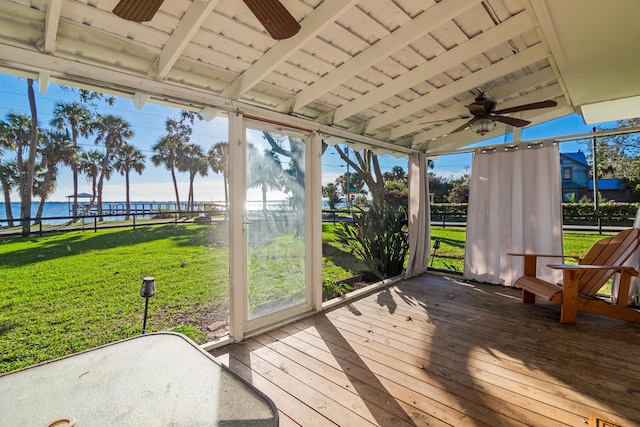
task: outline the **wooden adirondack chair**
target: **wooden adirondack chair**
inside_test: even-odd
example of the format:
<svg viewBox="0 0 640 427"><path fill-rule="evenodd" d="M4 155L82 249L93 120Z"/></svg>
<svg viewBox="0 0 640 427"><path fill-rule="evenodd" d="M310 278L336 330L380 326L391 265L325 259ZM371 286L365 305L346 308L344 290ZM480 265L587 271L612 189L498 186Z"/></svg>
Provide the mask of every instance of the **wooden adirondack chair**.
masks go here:
<svg viewBox="0 0 640 427"><path fill-rule="evenodd" d="M631 275L637 277L638 273L634 268L622 265L640 245L640 230L633 228L620 232L612 237L605 238L595 243L584 258L541 254L509 254L524 257L524 274L513 283L522 289L522 302L527 303L534 303L537 296L561 305L561 323L575 323L578 309L627 321L640 322L640 311L627 306ZM562 270L563 274L562 284L551 283L536 277L537 257L550 257L573 258L578 260L578 265L556 264L547 264L550 268ZM612 296L614 303L597 297L597 293L602 287L615 273L620 273L620 283L617 294Z"/></svg>

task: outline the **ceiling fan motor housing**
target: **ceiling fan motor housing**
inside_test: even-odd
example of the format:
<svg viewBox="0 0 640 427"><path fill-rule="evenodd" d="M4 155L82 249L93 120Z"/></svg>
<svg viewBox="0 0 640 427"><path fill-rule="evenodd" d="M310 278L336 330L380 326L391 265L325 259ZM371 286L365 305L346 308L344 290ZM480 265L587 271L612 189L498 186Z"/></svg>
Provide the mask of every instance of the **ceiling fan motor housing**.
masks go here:
<svg viewBox="0 0 640 427"><path fill-rule="evenodd" d="M497 103L494 99L482 95L476 97L474 102L467 106L471 114L476 115L482 115L489 114L495 110Z"/></svg>

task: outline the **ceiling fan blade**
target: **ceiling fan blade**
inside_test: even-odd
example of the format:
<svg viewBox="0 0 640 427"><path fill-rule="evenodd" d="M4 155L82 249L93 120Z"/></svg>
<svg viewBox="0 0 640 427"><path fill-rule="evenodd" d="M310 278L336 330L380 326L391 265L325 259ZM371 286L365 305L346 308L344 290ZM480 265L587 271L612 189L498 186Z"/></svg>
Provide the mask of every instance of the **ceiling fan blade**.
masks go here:
<svg viewBox="0 0 640 427"><path fill-rule="evenodd" d="M264 27L271 37L277 40L287 39L295 35L300 30L301 26L297 21L281 3L277 0L243 0L243 1Z"/></svg>
<svg viewBox="0 0 640 427"><path fill-rule="evenodd" d="M494 113L499 114L504 114L524 111L537 109L548 108L557 106L557 102L553 100L544 100L546 101L534 102L536 103L525 104L513 107L500 110L494 111Z"/></svg>
<svg viewBox="0 0 640 427"><path fill-rule="evenodd" d="M494 120L503 123L516 127L522 127L526 126L531 123L530 121L512 117L502 116L492 116Z"/></svg>
<svg viewBox="0 0 640 427"><path fill-rule="evenodd" d="M474 121L476 118L477 117L473 117L473 118L457 128L448 133L451 134L458 132L459 132L469 127L470 123Z"/></svg>
<svg viewBox="0 0 640 427"><path fill-rule="evenodd" d="M473 116L467 115L460 115L446 119L437 120L433 121L422 122L418 123L421 125L425 125L438 123L447 122L449 123L455 120L464 119L468 119L472 117Z"/></svg>
<svg viewBox="0 0 640 427"><path fill-rule="evenodd" d="M115 7L112 12L117 16L124 19L137 22L146 22L151 20L159 9L164 0L121 0Z"/></svg>

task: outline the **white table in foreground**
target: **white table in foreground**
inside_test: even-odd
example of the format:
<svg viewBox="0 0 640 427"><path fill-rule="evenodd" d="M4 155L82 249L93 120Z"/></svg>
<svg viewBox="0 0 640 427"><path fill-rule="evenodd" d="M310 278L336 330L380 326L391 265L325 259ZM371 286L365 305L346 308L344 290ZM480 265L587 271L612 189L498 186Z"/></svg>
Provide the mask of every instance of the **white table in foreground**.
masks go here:
<svg viewBox="0 0 640 427"><path fill-rule="evenodd" d="M168 332L143 335L93 349L46 363L0 375L0 425L15 426L43 427L56 420L71 417L75 417L77 427L104 426L278 426L278 414L273 402L247 382L184 336Z"/></svg>

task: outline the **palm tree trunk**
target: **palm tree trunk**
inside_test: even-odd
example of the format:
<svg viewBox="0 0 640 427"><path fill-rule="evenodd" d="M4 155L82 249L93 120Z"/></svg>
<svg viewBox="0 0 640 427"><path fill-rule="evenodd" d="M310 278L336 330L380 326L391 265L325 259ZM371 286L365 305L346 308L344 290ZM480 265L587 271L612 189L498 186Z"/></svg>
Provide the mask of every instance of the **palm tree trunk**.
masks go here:
<svg viewBox="0 0 640 427"><path fill-rule="evenodd" d="M125 176L126 196L126 220L129 220L130 214L130 194L129 177L129 173L130 172L126 171Z"/></svg>
<svg viewBox="0 0 640 427"><path fill-rule="evenodd" d="M74 223L77 219L78 211L78 175L77 166L74 162L73 168L72 166L73 172L73 197L72 216L72 220Z"/></svg>
<svg viewBox="0 0 640 427"><path fill-rule="evenodd" d="M31 113L31 130L29 152L25 181L22 189L22 200L21 198L23 218L30 218L22 222L22 237L28 237L30 233L30 225L31 205L33 186L35 165L38 136L37 112L32 79L27 79L28 87L28 96Z"/></svg>
<svg viewBox="0 0 640 427"><path fill-rule="evenodd" d="M262 197L263 213L265 213L266 215L267 209L267 187L263 185L262 188Z"/></svg>
<svg viewBox="0 0 640 427"><path fill-rule="evenodd" d="M228 179L226 175L227 174L223 174L224 189L225 195L225 216L228 209L228 202L229 196L228 194L229 190L228 186L229 187Z"/></svg>
<svg viewBox="0 0 640 427"><path fill-rule="evenodd" d="M2 179L2 183L4 199L5 208L7 223L8 227L13 227L14 225L12 209L11 210L10 190L9 186L5 179Z"/></svg>
<svg viewBox="0 0 640 427"><path fill-rule="evenodd" d="M195 207L194 201L194 197L193 184L195 178L195 174L190 175L189 195L189 203L188 201L190 211L193 212Z"/></svg>
<svg viewBox="0 0 640 427"><path fill-rule="evenodd" d="M104 178L104 174L105 173L101 172L100 177L98 181L97 192L97 212L99 217L99 221L103 221L102 200L103 182Z"/></svg>
<svg viewBox="0 0 640 427"><path fill-rule="evenodd" d="M175 175L175 171L173 167L171 169L172 178L174 186L175 193L177 205L176 209L179 215L180 213L180 202L178 189L176 176Z"/></svg>
<svg viewBox="0 0 640 427"><path fill-rule="evenodd" d="M38 224L41 223L41 220L45 203L46 202L46 198L44 195L40 200L38 207L34 224Z"/></svg>

